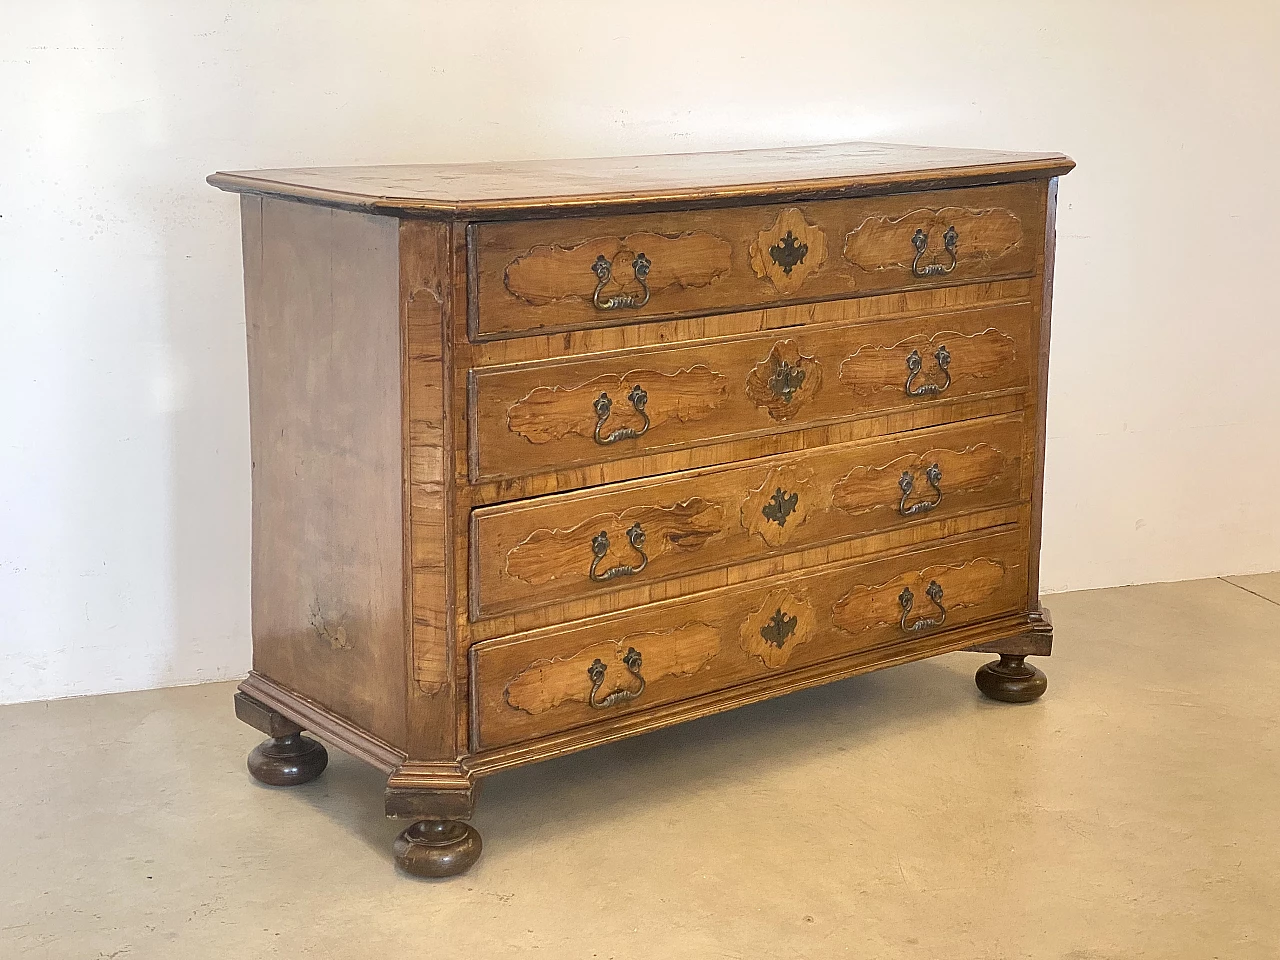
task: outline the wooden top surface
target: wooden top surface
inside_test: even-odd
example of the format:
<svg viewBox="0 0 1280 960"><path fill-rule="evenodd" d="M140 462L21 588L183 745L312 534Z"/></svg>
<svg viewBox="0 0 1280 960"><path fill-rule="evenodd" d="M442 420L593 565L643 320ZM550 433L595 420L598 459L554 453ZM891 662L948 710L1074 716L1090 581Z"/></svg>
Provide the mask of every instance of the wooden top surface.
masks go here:
<svg viewBox="0 0 1280 960"><path fill-rule="evenodd" d="M510 218L541 210L545 214L758 200L780 202L1024 180L1065 174L1075 165L1064 155L857 142L802 147L588 159L279 169L215 173L207 181L223 190L293 198L316 203L391 213L404 212L428 216Z"/></svg>

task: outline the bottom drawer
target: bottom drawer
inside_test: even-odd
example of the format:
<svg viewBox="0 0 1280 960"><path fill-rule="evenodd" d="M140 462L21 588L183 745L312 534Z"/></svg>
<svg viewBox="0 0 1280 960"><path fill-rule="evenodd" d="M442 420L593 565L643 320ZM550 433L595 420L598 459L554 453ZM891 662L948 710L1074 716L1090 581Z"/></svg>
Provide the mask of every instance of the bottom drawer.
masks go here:
<svg viewBox="0 0 1280 960"><path fill-rule="evenodd" d="M560 627L475 644L470 651L475 750L490 749L547 736L605 719L693 697L777 672L941 632L947 629L1027 609L1027 535L1022 529L870 562L837 565L646 607L581 626Z"/></svg>

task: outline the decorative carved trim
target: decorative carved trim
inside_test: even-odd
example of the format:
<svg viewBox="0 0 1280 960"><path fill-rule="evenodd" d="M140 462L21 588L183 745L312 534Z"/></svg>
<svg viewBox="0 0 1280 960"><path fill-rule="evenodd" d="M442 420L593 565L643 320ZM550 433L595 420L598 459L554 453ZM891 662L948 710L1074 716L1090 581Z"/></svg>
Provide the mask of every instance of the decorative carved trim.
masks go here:
<svg viewBox="0 0 1280 960"><path fill-rule="evenodd" d="M771 548L781 547L793 539L805 524L813 504L813 491L809 485L813 474L811 468L786 465L770 471L759 486L752 490L742 502L740 510L740 520L742 527L752 534L757 535ZM776 512L780 514L785 510L784 523L774 519L770 514ZM774 506L777 499L784 501L781 509Z"/></svg>
<svg viewBox="0 0 1280 960"><path fill-rule="evenodd" d="M624 397L639 383L646 391L645 415L651 431L670 421L688 422L701 419L721 405L728 393L727 378L702 364L667 374L642 369L629 371L622 375L606 374L576 386L539 386L510 407L507 413L508 429L535 444L549 443L575 434L592 441L600 424L596 404L602 393ZM619 427L633 421L636 428L642 426L639 413L618 406L611 411L610 426L617 419Z"/></svg>
<svg viewBox="0 0 1280 960"><path fill-rule="evenodd" d="M1022 223L1016 214L1006 208L973 209L951 206L938 209L920 208L897 218L881 215L867 218L846 235L843 250L844 258L862 271L872 273L890 269L911 270L915 262L918 275L936 275L932 273L918 273L923 262L925 269L936 264L940 269L949 263L972 267L999 260L1014 252L1023 239ZM922 254L917 250L917 231L920 236L937 237L930 245L937 248ZM944 234L953 229L958 233L954 256L943 246Z"/></svg>
<svg viewBox="0 0 1280 960"><path fill-rule="evenodd" d="M807 278L817 272L826 260L827 250L825 235L821 229L807 222L799 208L792 207L783 211L772 226L760 233L749 247L750 264L757 277L768 280L780 294L789 295L798 291Z"/></svg>
<svg viewBox="0 0 1280 960"><path fill-rule="evenodd" d="M1018 455L1006 453L985 442L980 442L959 450L947 448L930 448L919 453L906 453L880 465L857 465L834 485L831 502L833 507L855 516L882 510L893 511L902 498L901 475L905 473L911 476L920 484L924 484L925 472L931 464L941 464L947 496L980 491L998 482L1004 474L1005 466Z"/></svg>
<svg viewBox="0 0 1280 960"><path fill-rule="evenodd" d="M822 367L815 358L801 354L795 341L789 339L776 342L767 357L751 369L746 380L746 395L756 405L764 408L774 421L786 421L795 416L818 392L822 383Z"/></svg>
<svg viewBox="0 0 1280 960"><path fill-rule="evenodd" d="M838 628L850 634L857 635L889 626L898 626L902 618L902 605L899 598L904 588L910 588L923 597L928 586L933 580L941 584L946 593L948 609L953 612L981 604L1000 588L1010 572L1003 561L980 557L963 563L951 565L932 565L919 571L905 573L879 584L861 584L853 586L832 608L832 622Z"/></svg>
<svg viewBox="0 0 1280 960"><path fill-rule="evenodd" d="M724 506L696 497L672 505L644 505L631 507L619 513L598 513L567 529L539 529L532 532L507 553L505 567L506 576L534 585L547 584L563 577L577 581L586 578L593 559L592 540L601 531L606 531L611 542L625 549L628 543L626 531L637 522L642 526L646 537L645 549L652 563L670 551L689 553L700 549L710 540L723 532Z"/></svg>
<svg viewBox="0 0 1280 960"><path fill-rule="evenodd" d="M632 264L641 253L649 263L643 282L651 295L673 287L687 289L707 286L731 273L731 244L722 238L702 230L672 236L646 232L619 237L596 237L570 246L538 245L511 261L504 271L504 285L513 296L535 307L567 300L591 301L599 295L600 278L593 266L600 260L618 265L616 275L609 279L607 291L610 295L624 295L624 291L639 292L640 286L633 274Z"/></svg>
<svg viewBox="0 0 1280 960"><path fill-rule="evenodd" d="M504 690L504 697L509 707L535 716L569 702L588 703L594 689L590 669L598 659L607 669L607 676L624 684L632 675L623 660L634 647L643 656L644 674L650 685L663 678L690 676L705 668L720 652L720 634L717 628L699 621L693 621L671 630L630 634L617 640L594 643L565 658L540 659L531 663L512 678ZM601 697L613 692L601 688Z"/></svg>
<svg viewBox="0 0 1280 960"><path fill-rule="evenodd" d="M814 637L817 626L817 616L806 597L793 594L784 587L770 593L758 609L745 619L740 630L740 639L743 649L771 669L781 668L790 660L796 649Z"/></svg>
<svg viewBox="0 0 1280 960"><path fill-rule="evenodd" d="M987 380L1006 372L1017 359L1017 345L1012 337L993 327L981 331L970 334L962 334L955 331L940 331L931 335L917 334L892 344L865 343L842 361L838 375L841 382L859 396L868 397L887 391L909 397L905 387L911 372L908 359L912 353L932 357L940 347L947 347L950 358L947 372L959 385L950 392L963 392L963 382L967 380Z"/></svg>

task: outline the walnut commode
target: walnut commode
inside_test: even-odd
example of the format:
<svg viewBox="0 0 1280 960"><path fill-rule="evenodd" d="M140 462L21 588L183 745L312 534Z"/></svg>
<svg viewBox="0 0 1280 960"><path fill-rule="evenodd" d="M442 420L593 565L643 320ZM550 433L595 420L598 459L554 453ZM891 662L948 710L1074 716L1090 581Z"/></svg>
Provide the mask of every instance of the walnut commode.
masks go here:
<svg viewBox="0 0 1280 960"><path fill-rule="evenodd" d="M983 694L1016 703L1040 696L1046 678L1024 658L1050 654L1051 628L1037 590L1056 179L1074 166L1066 156L841 143L807 148L593 160L216 173L209 182L242 195L253 471L253 670L236 695L237 715L271 737L249 757L252 775L275 786L303 783L324 771L328 743L386 772L386 813L416 821L395 841L396 862L411 874L442 877L466 870L481 852L469 818L481 776L870 670L962 649L999 653L976 677Z"/></svg>

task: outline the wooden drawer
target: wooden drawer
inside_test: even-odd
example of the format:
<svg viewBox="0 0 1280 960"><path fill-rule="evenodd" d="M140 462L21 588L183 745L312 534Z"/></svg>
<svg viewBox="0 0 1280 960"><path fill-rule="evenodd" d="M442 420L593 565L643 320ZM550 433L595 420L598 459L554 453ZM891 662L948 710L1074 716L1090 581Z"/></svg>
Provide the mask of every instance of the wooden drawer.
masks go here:
<svg viewBox="0 0 1280 960"><path fill-rule="evenodd" d="M649 599L635 594L638 587L907 526L916 527L919 542L950 532L942 521L1026 499L1030 477L1023 472L1024 416L1020 414L915 432L885 441L838 445L663 478L479 509L472 512L470 597L472 620L584 597L600 598L602 613ZM694 580L685 590L706 587Z"/></svg>
<svg viewBox="0 0 1280 960"><path fill-rule="evenodd" d="M1030 339L1033 311L1029 303L1016 304L870 323L831 323L739 337L570 359L472 370L469 385L469 461L472 481L510 478L788 430L1027 387L1031 372Z"/></svg>
<svg viewBox="0 0 1280 960"><path fill-rule="evenodd" d="M1036 269L1044 201L1042 184L1025 183L895 196L599 218L474 224L468 234L469 274L469 329L476 340L693 315L766 304L819 300L948 283L1030 274Z"/></svg>
<svg viewBox="0 0 1280 960"><path fill-rule="evenodd" d="M721 590L680 601L654 605L577 628L545 630L522 637L481 642L470 648L475 749L488 749L529 740L728 687L785 670L911 640L1027 608L1027 536L1019 530L868 563L830 566L756 586Z"/></svg>

